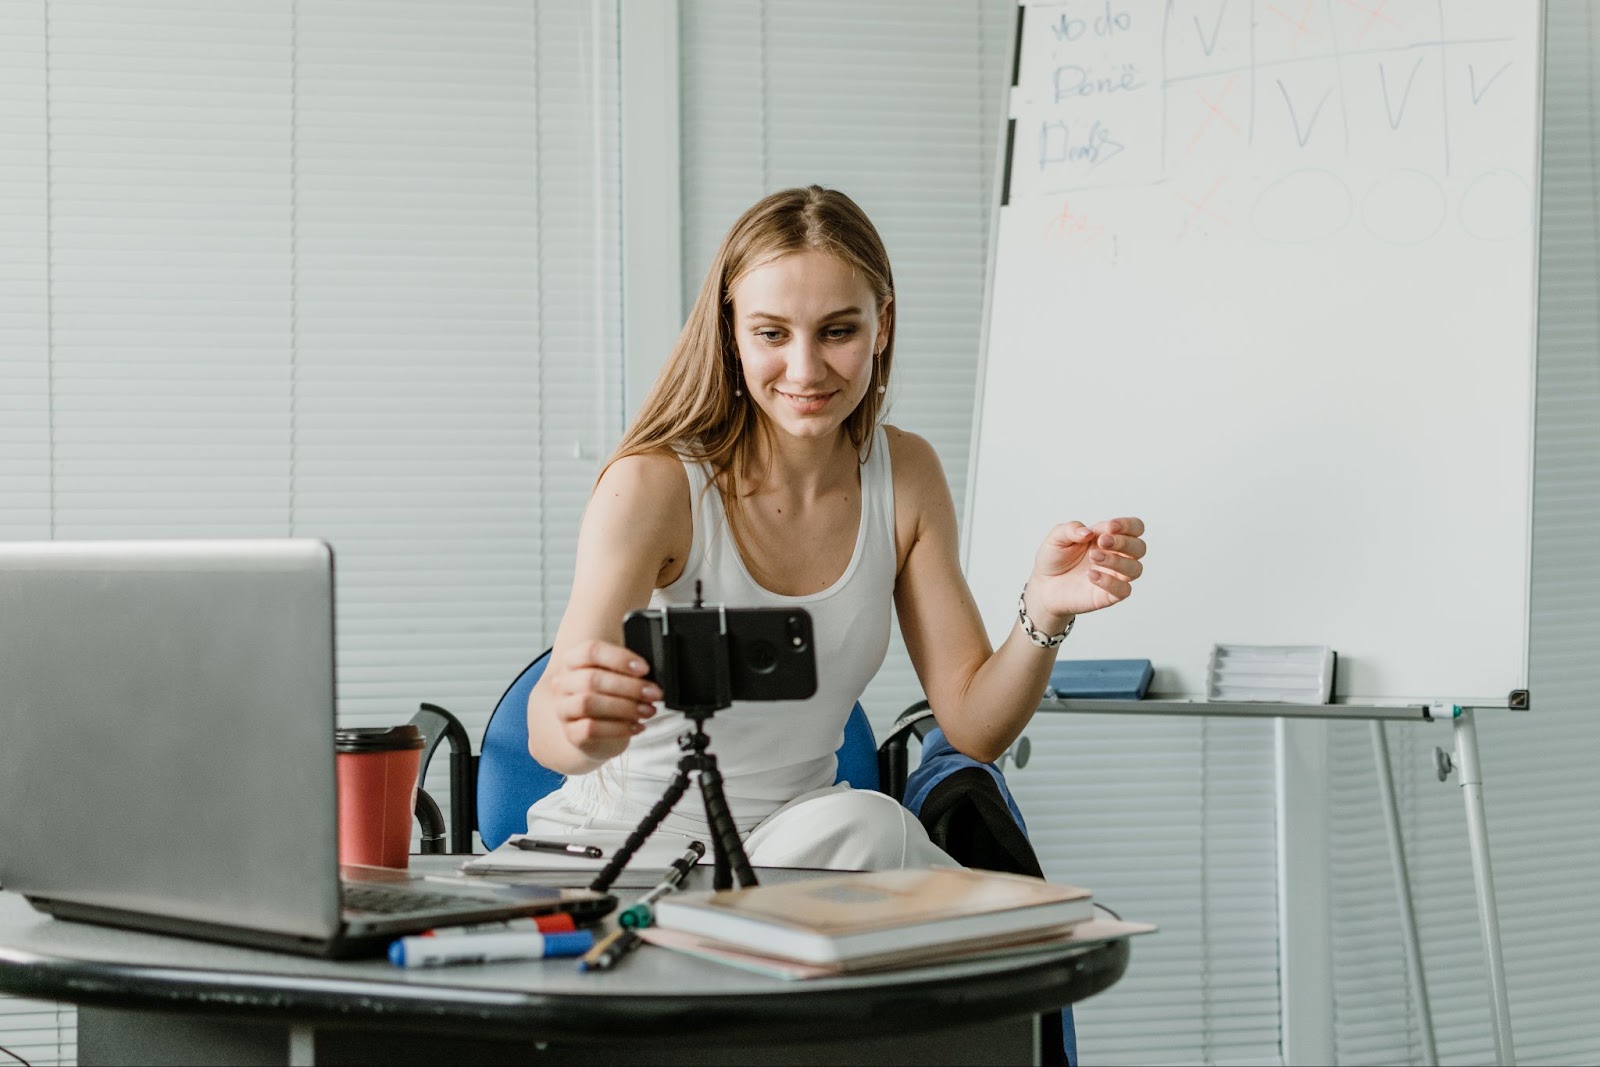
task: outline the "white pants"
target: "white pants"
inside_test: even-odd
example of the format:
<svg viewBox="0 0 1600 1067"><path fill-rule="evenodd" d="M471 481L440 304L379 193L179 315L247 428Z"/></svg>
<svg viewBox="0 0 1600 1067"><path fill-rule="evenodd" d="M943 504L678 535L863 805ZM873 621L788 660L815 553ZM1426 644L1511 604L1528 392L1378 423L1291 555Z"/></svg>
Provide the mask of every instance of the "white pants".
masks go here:
<svg viewBox="0 0 1600 1067"><path fill-rule="evenodd" d="M874 870L926 866L959 866L949 855L932 843L922 825L900 803L877 791L852 789L846 782L801 795L785 804L743 836L746 851L752 866L850 870ZM631 830L637 822L584 813L558 791L531 807L528 833L554 835L590 828ZM662 830L706 838L709 832L704 820L679 813L696 799L693 789L661 825Z"/></svg>

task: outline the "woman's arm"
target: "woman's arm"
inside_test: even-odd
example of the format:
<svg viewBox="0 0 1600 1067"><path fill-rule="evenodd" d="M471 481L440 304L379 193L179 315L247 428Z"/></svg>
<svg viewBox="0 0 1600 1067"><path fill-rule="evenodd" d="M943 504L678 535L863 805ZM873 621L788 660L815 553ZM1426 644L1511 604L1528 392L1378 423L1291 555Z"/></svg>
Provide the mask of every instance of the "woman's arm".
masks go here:
<svg viewBox="0 0 1600 1067"><path fill-rule="evenodd" d="M687 476L678 457L662 454L628 456L613 463L603 474L586 507L579 535L572 588L546 671L528 697L529 751L543 765L562 774L585 774L621 752L655 710L651 702L661 698L660 691L641 677L648 671L643 661L622 644L622 617L629 611L646 607L652 591L680 572L693 535Z"/></svg>
<svg viewBox="0 0 1600 1067"><path fill-rule="evenodd" d="M941 728L954 748L980 761L993 762L1016 740L1037 708L1059 650L1035 645L1014 622L998 651L991 648L977 606L960 568L955 507L936 454L921 437L889 430L895 479L897 540L905 548L895 588L896 607L908 653ZM1120 517L1090 527L1073 521L1053 528L1037 554L1031 575L1019 574L1019 590L1026 577L1028 614L1036 628L1046 636L1062 632L1077 614L1109 606L1131 594L1130 583L1142 573L1143 522Z"/></svg>

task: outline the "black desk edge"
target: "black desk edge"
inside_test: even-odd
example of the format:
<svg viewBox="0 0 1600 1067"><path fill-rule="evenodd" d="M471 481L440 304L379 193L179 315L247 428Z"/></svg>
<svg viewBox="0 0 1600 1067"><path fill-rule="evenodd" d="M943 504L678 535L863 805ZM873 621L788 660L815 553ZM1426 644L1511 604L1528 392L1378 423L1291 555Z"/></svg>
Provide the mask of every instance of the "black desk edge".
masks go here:
<svg viewBox="0 0 1600 1067"><path fill-rule="evenodd" d="M639 1039L678 1034L688 1022L724 1040L782 1040L814 1038L819 1017L838 1038L881 1029L884 1017L903 1017L908 1027L950 1026L1060 1009L1059 989L1071 986L1073 1003L1111 987L1126 971L1131 951L1125 937L1066 956L1042 956L976 979L969 973L941 977L939 966L906 970L903 984L860 987L846 979L773 985L771 993L713 994L690 998L679 992L660 995L545 995L508 990L412 985L360 979L336 979L56 958L0 946L0 991L24 997L98 1006L260 1019L263 1009L284 1021L458 1032L486 1038L498 1034L528 1037L532 1025L547 1039L614 1040L620 1032ZM982 996L973 997L974 981L981 983Z"/></svg>

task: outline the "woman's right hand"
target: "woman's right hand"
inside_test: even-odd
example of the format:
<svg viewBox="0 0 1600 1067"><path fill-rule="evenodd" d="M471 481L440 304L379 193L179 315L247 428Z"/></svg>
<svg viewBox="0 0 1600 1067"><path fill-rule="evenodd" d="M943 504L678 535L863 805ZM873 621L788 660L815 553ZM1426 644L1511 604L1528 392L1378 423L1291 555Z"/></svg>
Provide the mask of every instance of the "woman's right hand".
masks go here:
<svg viewBox="0 0 1600 1067"><path fill-rule="evenodd" d="M646 720L657 713L653 702L664 696L659 687L645 678L649 667L638 654L623 646L599 640L586 640L565 651L546 673L553 708L561 733L572 746L597 765L623 752L633 737L644 730Z"/></svg>

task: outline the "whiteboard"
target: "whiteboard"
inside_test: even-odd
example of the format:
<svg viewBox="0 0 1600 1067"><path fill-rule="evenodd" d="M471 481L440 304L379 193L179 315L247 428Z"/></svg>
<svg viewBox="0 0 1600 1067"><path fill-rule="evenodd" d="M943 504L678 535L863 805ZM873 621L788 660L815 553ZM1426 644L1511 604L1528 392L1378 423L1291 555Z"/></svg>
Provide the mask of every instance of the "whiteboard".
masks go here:
<svg viewBox="0 0 1600 1067"><path fill-rule="evenodd" d="M963 540L964 565L996 643L1014 626L1016 595L1051 524L1137 513L1148 522L1148 567L1128 602L1079 620L1062 658L1150 658L1157 668L1152 693L1201 698L1213 643L1330 645L1340 656L1335 698L1354 703L1437 701L1500 707L1527 684L1541 7L1530 0L1415 0L1267 3L1244 0L1083 0L1023 7L992 258Z"/></svg>

